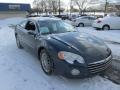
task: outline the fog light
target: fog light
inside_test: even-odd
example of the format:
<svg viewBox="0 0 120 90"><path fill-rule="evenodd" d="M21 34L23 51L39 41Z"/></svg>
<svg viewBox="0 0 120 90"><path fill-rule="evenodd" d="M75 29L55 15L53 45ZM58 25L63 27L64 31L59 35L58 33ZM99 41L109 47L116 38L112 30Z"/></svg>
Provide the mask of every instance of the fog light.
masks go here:
<svg viewBox="0 0 120 90"><path fill-rule="evenodd" d="M71 74L74 75L79 75L80 73L81 72L77 69L73 69L72 71L71 69Z"/></svg>

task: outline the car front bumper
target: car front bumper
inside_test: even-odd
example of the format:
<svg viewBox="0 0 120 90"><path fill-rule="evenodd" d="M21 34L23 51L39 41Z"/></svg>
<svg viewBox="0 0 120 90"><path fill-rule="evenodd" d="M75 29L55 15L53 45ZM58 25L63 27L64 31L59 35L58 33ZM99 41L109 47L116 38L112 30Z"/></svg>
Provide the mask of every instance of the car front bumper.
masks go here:
<svg viewBox="0 0 120 90"><path fill-rule="evenodd" d="M72 21L72 23L70 23L74 26L77 26L76 22Z"/></svg>
<svg viewBox="0 0 120 90"><path fill-rule="evenodd" d="M83 65L79 63L75 62L74 64L70 64L66 62L62 61L59 61L55 63L55 73L59 75L61 75L68 78L82 78L91 77L95 75L104 73L105 71L111 68L112 58L111 56L108 61L107 59L107 62L97 63L94 64L93 62L93 64Z"/></svg>
<svg viewBox="0 0 120 90"><path fill-rule="evenodd" d="M94 23L93 22L92 27L102 29L102 24L98 23Z"/></svg>

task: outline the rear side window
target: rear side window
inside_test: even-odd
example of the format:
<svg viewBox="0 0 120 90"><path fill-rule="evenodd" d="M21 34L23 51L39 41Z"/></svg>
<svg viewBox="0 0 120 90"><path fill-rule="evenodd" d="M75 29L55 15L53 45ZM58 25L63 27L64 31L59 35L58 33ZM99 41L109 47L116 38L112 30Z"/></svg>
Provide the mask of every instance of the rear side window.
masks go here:
<svg viewBox="0 0 120 90"><path fill-rule="evenodd" d="M89 17L90 20L95 20L95 17Z"/></svg>
<svg viewBox="0 0 120 90"><path fill-rule="evenodd" d="M80 19L88 19L88 17L83 17Z"/></svg>
<svg viewBox="0 0 120 90"><path fill-rule="evenodd" d="M25 29L29 31L29 30L34 31L36 30L36 27L34 22L30 21L29 20L25 26Z"/></svg>

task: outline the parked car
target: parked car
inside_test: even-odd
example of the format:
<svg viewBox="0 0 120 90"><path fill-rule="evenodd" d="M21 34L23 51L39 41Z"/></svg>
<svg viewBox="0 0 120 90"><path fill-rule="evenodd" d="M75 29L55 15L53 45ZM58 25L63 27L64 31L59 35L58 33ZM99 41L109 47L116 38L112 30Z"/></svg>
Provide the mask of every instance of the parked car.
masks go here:
<svg viewBox="0 0 120 90"><path fill-rule="evenodd" d="M71 20L71 21L79 17L79 15L73 14L71 15L69 15L69 20Z"/></svg>
<svg viewBox="0 0 120 90"><path fill-rule="evenodd" d="M73 20L73 25L76 26L81 27L88 26L92 26L92 25L94 21L95 19L96 21L96 17L92 16L84 16L77 18Z"/></svg>
<svg viewBox="0 0 120 90"><path fill-rule="evenodd" d="M88 35L89 34L80 33L77 31L70 25L66 23L61 20L53 18L44 18L46 17L39 18L41 17L37 18L33 17L35 18L27 18L29 19L23 21L15 27L15 35L18 48L23 49L29 48L29 51L31 51L38 56L38 60L39 59L43 70L47 75L56 74L61 75L68 78L82 78L92 76L97 74L102 73L109 69L111 65L111 61L112 55L111 50L107 47L103 41L94 36Z"/></svg>
<svg viewBox="0 0 120 90"><path fill-rule="evenodd" d="M92 26L98 29L106 30L115 29L120 29L120 17L114 16L106 16L106 17L99 19L95 20L95 21Z"/></svg>
<svg viewBox="0 0 120 90"><path fill-rule="evenodd" d="M85 14L80 14L82 15L78 14L70 14L68 15L69 19L69 20L73 21L74 20L77 18L84 16L88 16Z"/></svg>
<svg viewBox="0 0 120 90"><path fill-rule="evenodd" d="M41 17L51 18L62 19L58 17L56 17L53 15L41 15Z"/></svg>
<svg viewBox="0 0 120 90"><path fill-rule="evenodd" d="M42 15L26 15L26 18L33 17L40 17Z"/></svg>
<svg viewBox="0 0 120 90"><path fill-rule="evenodd" d="M68 19L68 15L54 15L54 16L62 19L63 20L64 20Z"/></svg>
<svg viewBox="0 0 120 90"><path fill-rule="evenodd" d="M41 17L46 17L55 18L55 16L53 15L41 15Z"/></svg>

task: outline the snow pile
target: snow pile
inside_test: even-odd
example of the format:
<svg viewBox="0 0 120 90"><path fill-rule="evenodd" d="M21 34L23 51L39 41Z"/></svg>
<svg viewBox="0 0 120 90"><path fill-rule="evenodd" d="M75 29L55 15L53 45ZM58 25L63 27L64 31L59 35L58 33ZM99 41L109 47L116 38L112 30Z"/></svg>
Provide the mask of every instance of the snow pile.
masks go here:
<svg viewBox="0 0 120 90"><path fill-rule="evenodd" d="M119 60L120 60L120 45L111 44L107 43L107 44L112 51L113 57L114 59Z"/></svg>
<svg viewBox="0 0 120 90"><path fill-rule="evenodd" d="M78 27L77 29L78 31L88 33L96 36L106 41L116 42L120 43L120 30L114 30L104 31L100 31L93 29L95 28L89 27Z"/></svg>
<svg viewBox="0 0 120 90"><path fill-rule="evenodd" d="M20 17L16 17L18 18L9 18L2 20L0 20L0 27L3 26L9 25L7 26L12 25L16 25L21 22L21 21L25 19L26 18Z"/></svg>

